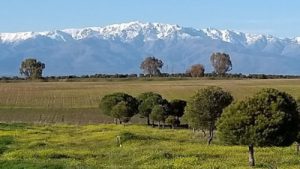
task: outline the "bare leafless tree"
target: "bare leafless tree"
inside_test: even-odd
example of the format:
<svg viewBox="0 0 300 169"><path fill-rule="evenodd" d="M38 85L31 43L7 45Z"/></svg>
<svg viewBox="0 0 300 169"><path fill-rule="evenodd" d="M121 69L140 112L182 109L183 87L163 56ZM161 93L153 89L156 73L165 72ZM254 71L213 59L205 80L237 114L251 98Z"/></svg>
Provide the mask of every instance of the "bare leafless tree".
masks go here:
<svg viewBox="0 0 300 169"><path fill-rule="evenodd" d="M187 74L193 77L203 77L204 75L205 69L203 65L201 64L194 64L196 65L192 65L191 68L186 71Z"/></svg>

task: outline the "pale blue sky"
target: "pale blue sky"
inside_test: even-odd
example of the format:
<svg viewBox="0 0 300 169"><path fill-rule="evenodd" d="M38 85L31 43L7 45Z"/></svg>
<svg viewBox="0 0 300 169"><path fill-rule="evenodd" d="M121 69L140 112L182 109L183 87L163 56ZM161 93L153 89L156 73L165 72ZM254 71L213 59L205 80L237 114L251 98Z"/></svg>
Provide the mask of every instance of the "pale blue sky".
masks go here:
<svg viewBox="0 0 300 169"><path fill-rule="evenodd" d="M103 26L114 23L119 23L138 20L144 22L158 22L176 24L183 26L199 28L204 28L211 27L221 29L228 29L256 33L270 34L281 37L291 37L300 36L300 0L0 0L0 32L37 31L51 30L69 28L80 28L90 26Z"/></svg>

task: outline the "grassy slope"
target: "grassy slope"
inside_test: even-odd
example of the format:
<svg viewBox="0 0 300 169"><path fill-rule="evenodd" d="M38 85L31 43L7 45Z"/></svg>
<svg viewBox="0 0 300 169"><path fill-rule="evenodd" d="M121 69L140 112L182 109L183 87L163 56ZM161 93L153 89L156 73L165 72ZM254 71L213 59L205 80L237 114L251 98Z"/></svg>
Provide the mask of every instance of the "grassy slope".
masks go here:
<svg viewBox="0 0 300 169"><path fill-rule="evenodd" d="M58 122L82 124L104 122L109 122L111 119L103 115L98 108L98 104L101 98L106 94L114 92L126 92L135 96L143 92L150 91L161 93L165 98L170 99L178 98L183 99L188 99L197 90L204 87L214 85L222 87L231 92L237 100L239 100L251 95L261 88L271 87L286 91L296 97L300 97L300 80L285 80L277 79L275 80L183 80L143 81L139 80L123 81L80 82L33 82L11 83L0 83L0 121L13 122L11 121L28 122L48 122L53 123Z"/></svg>
<svg viewBox="0 0 300 169"><path fill-rule="evenodd" d="M239 168L248 168L247 163L248 155L246 146L225 146L219 145L217 139L212 146L207 146L204 139L200 133L195 134L188 130L154 129L150 127L133 125L135 126L98 125L81 126L65 125L10 125L0 124L0 168L105 168L180 168L228 169ZM287 169L292 168L299 168L300 165L299 156L295 154L295 146L283 148L256 148L256 152L257 168L275 168L275 167ZM120 135L123 141L122 148L116 144L116 136Z"/></svg>

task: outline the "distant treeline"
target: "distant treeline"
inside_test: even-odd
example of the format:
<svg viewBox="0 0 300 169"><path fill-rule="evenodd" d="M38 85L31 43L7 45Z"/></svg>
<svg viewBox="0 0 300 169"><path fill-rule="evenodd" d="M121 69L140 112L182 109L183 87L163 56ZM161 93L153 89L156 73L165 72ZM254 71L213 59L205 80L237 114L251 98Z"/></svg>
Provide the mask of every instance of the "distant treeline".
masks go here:
<svg viewBox="0 0 300 169"><path fill-rule="evenodd" d="M39 80L41 81L51 81L68 80L73 79L74 81L79 80L100 79L142 79L169 78L191 78L193 77L189 74L185 73L162 73L162 74L154 76L147 75L143 74L105 74L83 75L79 76L77 75L55 76L46 76ZM212 79L295 79L300 78L300 75L279 75L259 74L251 74L247 75L239 73L240 74L226 74L221 76L217 74L213 73L205 73L203 77L196 77L199 79L203 78ZM13 77L6 76L2 76L0 79L2 81L19 81L26 80L26 78L17 76L11 76Z"/></svg>
<svg viewBox="0 0 300 169"><path fill-rule="evenodd" d="M210 57L211 64L214 70L210 73L205 72L205 66L199 63L190 66L185 72L181 73L165 73L160 71L165 63L161 60L153 56L149 56L145 58L140 65L140 69L143 70L143 74L103 74L85 75L77 76L79 75L56 76L42 76L45 64L33 58L29 58L22 61L20 68L20 73L22 77L15 76L13 77L1 77L0 80L5 81L24 80L28 79L32 80L45 81L59 81L63 80L68 81L94 81L98 79L137 79L135 78L150 80L166 78L164 79L171 78L175 80L180 78L194 78L219 79L291 79L300 78L300 75L279 75L257 74L253 74L245 75L241 73L235 74L229 73L232 69L232 63L229 54L217 52L218 53L213 53Z"/></svg>

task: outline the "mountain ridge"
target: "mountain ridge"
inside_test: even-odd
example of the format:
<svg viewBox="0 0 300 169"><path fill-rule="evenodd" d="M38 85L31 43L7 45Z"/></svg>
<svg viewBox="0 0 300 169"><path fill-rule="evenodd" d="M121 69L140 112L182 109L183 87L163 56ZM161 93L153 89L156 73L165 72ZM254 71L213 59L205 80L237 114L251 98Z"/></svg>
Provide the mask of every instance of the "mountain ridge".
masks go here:
<svg viewBox="0 0 300 169"><path fill-rule="evenodd" d="M190 30L199 34L204 33L209 37L216 39L220 39L226 42L233 42L228 39L233 37L231 36L239 36L244 37L248 41L255 39L263 38L271 40L289 41L294 42L300 44L300 37L288 38L279 38L272 35L266 34L261 34L247 33L226 29L207 28L203 29L197 29L190 27L182 27L178 25L174 24L153 23L149 22L144 23L139 21L135 21L133 22L124 23L118 24L114 24L102 27L95 27L75 28L71 28L67 29L50 31L34 32L27 32L5 33L0 33L0 40L3 42L13 42L30 39L36 36L43 36L55 39L52 35L56 35L62 33L66 34L71 35L74 40L77 40L89 37L87 36L82 36L86 33L91 33L86 35L96 34L100 37L106 35L112 35L112 32L117 34L123 31L134 27L138 30L153 28L157 30L161 29L165 29L164 31L160 31L160 33L166 33L166 31L175 30L179 31L186 30Z"/></svg>
<svg viewBox="0 0 300 169"><path fill-rule="evenodd" d="M69 74L117 73L140 73L139 64L145 56L150 55L156 56L164 61L166 66L162 71L169 72L184 72L191 64L200 63L205 65L208 71L212 70L209 61L209 57L212 52L224 52L228 53L232 56L233 64L233 73L255 73L278 74L300 74L300 69L294 64L300 61L300 37L290 38L279 38L271 35L255 34L246 33L230 30L220 30L212 28L198 29L171 24L154 23L134 21L129 23L115 24L102 27L90 27L79 29L69 29L39 32L0 33L0 59L3 63L0 62L0 71L6 74L17 74L18 66L22 59L30 56L36 57L46 63L46 75ZM57 61L64 65L56 65ZM12 68L7 67L9 62Z"/></svg>

